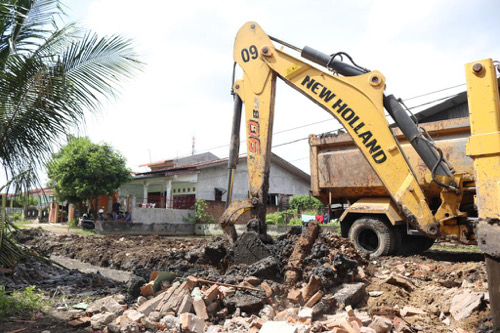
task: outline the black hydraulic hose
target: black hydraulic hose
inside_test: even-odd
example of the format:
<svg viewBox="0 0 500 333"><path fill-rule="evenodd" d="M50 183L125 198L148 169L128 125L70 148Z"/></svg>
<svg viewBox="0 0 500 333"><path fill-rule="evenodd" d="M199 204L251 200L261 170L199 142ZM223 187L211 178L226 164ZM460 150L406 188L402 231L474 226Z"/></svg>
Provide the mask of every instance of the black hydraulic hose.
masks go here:
<svg viewBox="0 0 500 333"><path fill-rule="evenodd" d="M334 59L334 56L326 54L307 46L302 49L301 55L302 57L322 66L326 67L342 75L347 76L356 76L361 75L366 73L366 71L352 65Z"/></svg>
<svg viewBox="0 0 500 333"><path fill-rule="evenodd" d="M451 177L452 174L446 165L435 151L429 141L423 138L417 126L407 114L399 102L392 94L388 96L384 96L383 102L385 108L394 120L428 168L432 171L435 167L435 175Z"/></svg>
<svg viewBox="0 0 500 333"><path fill-rule="evenodd" d="M440 186L454 190L457 194L461 194L457 187L443 183L436 178L436 171L441 163L443 162L443 154L442 150L438 147L437 146L433 146L438 153L439 154L439 158L437 162L435 164L431 171L433 181Z"/></svg>
<svg viewBox="0 0 500 333"><path fill-rule="evenodd" d="M243 104L241 98L235 93L234 98L233 118L230 144L230 148L228 162L228 167L229 171L227 192L226 209L232 201L233 186L234 180L234 174L236 167L238 163L240 138L239 136L241 123L242 105Z"/></svg>

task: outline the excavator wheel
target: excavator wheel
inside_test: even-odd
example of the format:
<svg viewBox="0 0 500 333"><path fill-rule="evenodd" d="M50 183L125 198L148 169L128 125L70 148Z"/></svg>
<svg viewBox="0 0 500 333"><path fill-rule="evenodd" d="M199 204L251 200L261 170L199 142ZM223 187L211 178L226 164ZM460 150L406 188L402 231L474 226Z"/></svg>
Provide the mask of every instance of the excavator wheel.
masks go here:
<svg viewBox="0 0 500 333"><path fill-rule="evenodd" d="M353 242L356 249L361 252L368 254L371 258L375 258L391 254L395 247L396 239L393 228L382 218L375 216L371 216L369 217L361 217L354 222L349 230L348 237Z"/></svg>

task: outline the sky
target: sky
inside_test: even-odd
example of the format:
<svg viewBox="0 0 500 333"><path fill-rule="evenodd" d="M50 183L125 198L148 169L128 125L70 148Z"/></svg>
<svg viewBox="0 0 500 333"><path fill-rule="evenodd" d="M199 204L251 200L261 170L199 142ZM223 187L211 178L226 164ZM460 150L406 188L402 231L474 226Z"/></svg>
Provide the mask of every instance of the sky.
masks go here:
<svg viewBox="0 0 500 333"><path fill-rule="evenodd" d="M367 68L380 71L386 77L387 93L407 100L408 107L417 106L465 90L465 86L418 98L413 97L465 83L464 64L486 58L500 59L500 2L492 0L418 1L379 1L289 0L285 1L257 0L187 1L153 0L141 2L128 0L62 0L68 14L67 22L74 21L102 36L118 33L133 38L135 50L145 64L144 70L132 80L123 84L119 98L111 104L106 104L100 113L87 116L85 128L81 126L79 134L89 136L93 142L107 142L124 155L133 171L146 171L138 165L190 155L194 152L200 153L209 151L222 158L228 157L233 105L231 94L233 41L239 28L247 21L256 21L268 34L302 48L307 45L328 54L343 51L349 53L357 63ZM273 142L273 152L309 173L309 149L306 137L340 128L338 121L280 81L277 85ZM245 153L245 144L241 144L241 153Z"/></svg>

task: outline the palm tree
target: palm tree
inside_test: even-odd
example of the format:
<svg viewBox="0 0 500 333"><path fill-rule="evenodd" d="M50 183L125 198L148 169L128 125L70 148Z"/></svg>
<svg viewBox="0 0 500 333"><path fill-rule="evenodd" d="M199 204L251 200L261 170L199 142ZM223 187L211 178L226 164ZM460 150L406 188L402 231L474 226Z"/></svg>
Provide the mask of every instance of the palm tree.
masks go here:
<svg viewBox="0 0 500 333"><path fill-rule="evenodd" d="M94 112L99 110L102 102L115 97L123 80L131 78L143 66L131 46L131 41L119 35L100 38L94 33L84 31L72 23L58 28L56 17L65 17L59 0L0 0L0 168L7 183L0 187L1 192L7 184L14 189L26 189L37 181L36 172L51 155L52 149L61 137L66 135L77 125L83 123L85 111ZM5 219L0 220L0 264L4 264L1 259L3 234Z"/></svg>

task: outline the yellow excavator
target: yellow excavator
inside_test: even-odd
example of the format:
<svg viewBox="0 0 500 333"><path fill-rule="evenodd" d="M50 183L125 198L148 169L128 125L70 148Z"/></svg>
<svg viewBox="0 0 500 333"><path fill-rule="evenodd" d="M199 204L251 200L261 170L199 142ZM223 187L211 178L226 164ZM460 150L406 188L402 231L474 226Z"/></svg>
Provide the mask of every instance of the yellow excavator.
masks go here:
<svg viewBox="0 0 500 333"><path fill-rule="evenodd" d="M243 71L243 78L234 82L234 109L230 151L227 208L219 222L228 238L236 242L237 236L234 224L244 212L250 210L251 219L246 228L258 233L264 242L269 241L265 223L266 201L268 191L276 79L278 77L332 115L340 122L382 182L390 197L379 212L372 212L376 216L392 209L404 218L404 223L427 238L448 238L468 244L477 243L486 256L492 314L496 326L500 326L500 229L500 109L496 67L490 58L465 65L470 117L471 135L468 140L467 151L474 161L474 174L457 174L430 137L418 127L398 100L392 95L385 94L386 79L379 71L371 71L356 64L349 55L342 53L328 55L307 46L301 49L266 34L256 22L248 22L238 31L234 46L234 60ZM424 191L417 180L413 169L391 129L384 113L384 108L389 114L428 169L428 177L440 187L439 205L431 207ZM245 117L249 190L249 199L232 202L231 198L234 172L238 161L240 124L243 104L245 105ZM472 200L477 208L477 215L459 211L464 200ZM396 244L389 237L380 253L386 255ZM304 61L284 51L285 47L300 54ZM387 228L387 222L380 218L377 222L381 228ZM339 56L349 59L351 63L343 62ZM277 49L273 42L282 45Z"/></svg>

